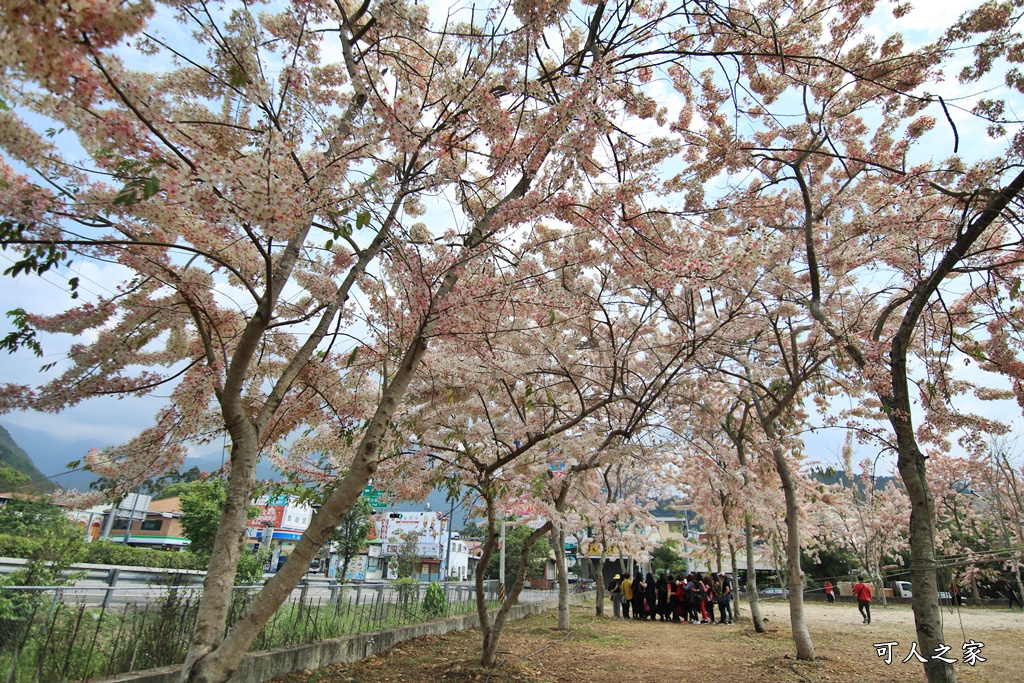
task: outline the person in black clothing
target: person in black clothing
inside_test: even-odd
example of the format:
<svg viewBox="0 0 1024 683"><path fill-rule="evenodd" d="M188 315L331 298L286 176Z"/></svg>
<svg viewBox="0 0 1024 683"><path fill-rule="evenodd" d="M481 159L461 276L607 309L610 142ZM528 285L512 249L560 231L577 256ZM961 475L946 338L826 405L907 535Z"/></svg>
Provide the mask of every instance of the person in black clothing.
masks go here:
<svg viewBox="0 0 1024 683"><path fill-rule="evenodd" d="M699 602L700 590L697 583L696 577L691 573L687 578L687 582L685 591L686 615L687 620L694 624L699 623Z"/></svg>
<svg viewBox="0 0 1024 683"><path fill-rule="evenodd" d="M717 623L722 624L727 624L726 613L728 583L724 574L719 574L713 581L715 600L719 610L719 619ZM715 621L713 613L710 620Z"/></svg>
<svg viewBox="0 0 1024 683"><path fill-rule="evenodd" d="M645 599L646 613L644 617L654 621L657 613L657 589L655 579L652 573L648 571L645 581Z"/></svg>
<svg viewBox="0 0 1024 683"><path fill-rule="evenodd" d="M731 604L733 596L732 591L732 586L730 580L724 574L720 574L720 578L722 579L722 593L720 594L720 598L724 606L723 608L727 616L727 624L733 624L733 613Z"/></svg>
<svg viewBox="0 0 1024 683"><path fill-rule="evenodd" d="M1012 610L1015 603L1024 610L1024 604L1022 604L1011 581L1006 581L1006 592L1008 599L1008 609Z"/></svg>
<svg viewBox="0 0 1024 683"><path fill-rule="evenodd" d="M646 596L646 585L643 581L643 576L639 571L634 575L633 586L633 620L640 620L645 619L647 615L644 610L644 603Z"/></svg>
<svg viewBox="0 0 1024 683"><path fill-rule="evenodd" d="M669 582L666 573L663 572L659 577L656 583L656 598L657 600L656 613L659 619L663 621L667 621L669 617Z"/></svg>
<svg viewBox="0 0 1024 683"><path fill-rule="evenodd" d="M681 597L683 595L684 575L680 573L675 578L669 585L669 612L674 623L680 623L683 612L683 601Z"/></svg>

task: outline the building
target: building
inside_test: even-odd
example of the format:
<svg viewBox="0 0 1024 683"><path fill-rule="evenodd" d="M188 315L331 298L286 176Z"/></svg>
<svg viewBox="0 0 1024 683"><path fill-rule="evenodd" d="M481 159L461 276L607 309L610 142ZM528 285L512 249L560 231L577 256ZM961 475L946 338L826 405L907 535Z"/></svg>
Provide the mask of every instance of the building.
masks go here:
<svg viewBox="0 0 1024 683"><path fill-rule="evenodd" d="M184 535L180 522L182 515L179 497L175 497L147 502L145 510L139 509L129 516L116 516L110 527L110 540L134 546L140 546L168 550L181 550L189 545L189 541Z"/></svg>
<svg viewBox="0 0 1024 683"><path fill-rule="evenodd" d="M452 581L466 581L471 577L470 568L470 547L457 532L453 532L447 546L443 569L444 579Z"/></svg>
<svg viewBox="0 0 1024 683"><path fill-rule="evenodd" d="M397 578L397 558L404 544L411 538L415 539L415 552L419 559L417 577L421 581L441 581L442 571L450 576L469 577L469 547L454 534L451 538L451 551L446 555L452 572L445 572L442 566L446 559L445 549L448 543L448 520L444 514L429 510L419 511L404 511L381 509L374 511L372 529L368 536L367 549L358 556L350 559L345 581L377 581ZM332 551L328 574L333 577L340 571L341 559Z"/></svg>
<svg viewBox="0 0 1024 683"><path fill-rule="evenodd" d="M299 498L292 496L262 496L254 501L254 505L261 508L261 512L247 523L247 541L252 549L257 550L270 546L272 553L267 569L275 573L287 560L299 539L308 527L313 515L313 508L308 504L299 502Z"/></svg>
<svg viewBox="0 0 1024 683"><path fill-rule="evenodd" d="M397 556L408 539L414 535L416 540L416 553L420 558L418 578L423 581L436 581L441 579L442 549L447 541L448 521L444 515L432 510L410 512L389 510L385 509L374 513L374 524L377 538L375 543L380 545L380 572L384 579L397 579Z"/></svg>
<svg viewBox="0 0 1024 683"><path fill-rule="evenodd" d="M85 542L93 542L99 539L103 529L104 521L110 510L110 505L98 505L82 510L68 510L67 514L70 519L81 524Z"/></svg>

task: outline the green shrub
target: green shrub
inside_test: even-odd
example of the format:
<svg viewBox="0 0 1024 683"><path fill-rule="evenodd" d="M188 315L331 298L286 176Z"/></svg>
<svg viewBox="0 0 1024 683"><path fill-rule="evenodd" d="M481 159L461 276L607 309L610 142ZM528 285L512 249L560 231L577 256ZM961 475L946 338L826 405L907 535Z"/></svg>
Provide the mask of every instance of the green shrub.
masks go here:
<svg viewBox="0 0 1024 683"><path fill-rule="evenodd" d="M427 614L436 617L444 616L448 610L448 603L445 595L440 583L431 583L428 588L423 603L423 607Z"/></svg>
<svg viewBox="0 0 1024 683"><path fill-rule="evenodd" d="M264 567L271 554L271 550L268 548L255 554L247 550L243 550L239 560L235 582L236 585L252 585L262 581L264 574Z"/></svg>
<svg viewBox="0 0 1024 683"><path fill-rule="evenodd" d="M85 543L76 539L64 537L59 545L59 553L53 553L58 546L52 536L37 536L25 537L0 534L0 557L20 558L48 562L56 561L61 564L82 563L187 570L202 570L206 564L192 553L133 547L110 541L100 541Z"/></svg>
<svg viewBox="0 0 1024 683"><path fill-rule="evenodd" d="M192 553L132 547L110 541L96 541L87 545L84 562L98 564L175 569L202 569L205 565Z"/></svg>
<svg viewBox="0 0 1024 683"><path fill-rule="evenodd" d="M19 558L27 558L39 551L40 539L33 538L0 534L0 557Z"/></svg>

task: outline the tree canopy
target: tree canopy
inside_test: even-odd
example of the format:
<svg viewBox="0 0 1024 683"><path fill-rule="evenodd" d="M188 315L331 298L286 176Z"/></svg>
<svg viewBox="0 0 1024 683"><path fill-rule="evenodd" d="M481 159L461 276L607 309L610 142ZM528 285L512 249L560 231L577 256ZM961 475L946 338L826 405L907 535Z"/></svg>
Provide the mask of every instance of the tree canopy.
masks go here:
<svg viewBox="0 0 1024 683"><path fill-rule="evenodd" d="M64 359L43 359L40 381L0 387L0 411L60 411L97 396L166 396L151 425L125 442L87 454L87 465L124 492L180 468L189 449L225 439L231 444L226 481L198 484L191 499L194 542L209 553L209 568L183 676L194 683L224 682L371 479L398 498L416 499L441 482L473 488L487 521L482 562L492 561L497 521L518 504L541 522L522 547L598 522L601 546L645 554L643 498L662 486L684 491L696 514L716 528L706 553L742 543L751 563L755 532L786 554L797 657L815 656L802 616L800 550L810 533L800 513L832 496L807 486L804 436L813 410L825 426L852 431L864 448L893 454L903 487L918 639L928 651L943 637L934 566L942 536L934 463L955 446L979 458L988 435L1007 431L1005 423L952 406L962 400L1024 397L1019 210L1024 138L1011 112L1023 86L1019 2L985 2L922 41L897 34L909 6L827 2L497 3L436 16L418 2L104 2L89 10L45 0L0 13L0 242L15 258L7 273L65 277L70 296L59 313L13 309L0 349L39 356L61 334L72 339ZM290 562L255 595L241 620L226 627L259 461L264 457L324 495ZM480 598L484 663L493 664L502 624L529 567L521 568L493 625ZM103 293L88 293L70 264L108 264L121 280ZM993 91L954 117L945 74ZM878 501L850 501L867 548ZM965 362L1006 379L982 386L957 371ZM953 668L933 659L924 666L931 683L954 681ZM993 482L1005 507L1011 481L1003 471ZM967 132L987 139L966 154ZM618 495L643 480L643 496Z"/></svg>

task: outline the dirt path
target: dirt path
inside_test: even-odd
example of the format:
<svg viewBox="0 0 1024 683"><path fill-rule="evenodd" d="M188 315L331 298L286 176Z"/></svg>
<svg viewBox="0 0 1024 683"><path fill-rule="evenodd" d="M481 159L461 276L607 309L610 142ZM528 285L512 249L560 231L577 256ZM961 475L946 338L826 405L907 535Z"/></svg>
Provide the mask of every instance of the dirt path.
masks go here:
<svg viewBox="0 0 1024 683"><path fill-rule="evenodd" d="M496 671L479 668L480 632L476 630L411 641L356 665L340 665L279 680L283 683L408 683L425 681L500 683L676 683L706 679L714 683L819 683L824 682L906 683L924 680L922 668L915 660L902 664L914 639L912 614L908 606L874 607L872 625L863 625L855 604L807 604L808 623L818 656L814 662L795 661L790 637L787 604L780 601L763 604L770 633L756 635L747 622L734 625L683 625L594 618L592 609L574 608L573 629L568 635L555 631L553 612L510 624L503 639L502 666ZM959 612L944 610L947 644L952 646L947 656L957 657L958 680L970 683L1024 683L1024 616L1019 612L963 608ZM988 660L972 667L962 663L962 643L971 640L984 643L979 653ZM877 655L874 643L897 642L890 665Z"/></svg>

